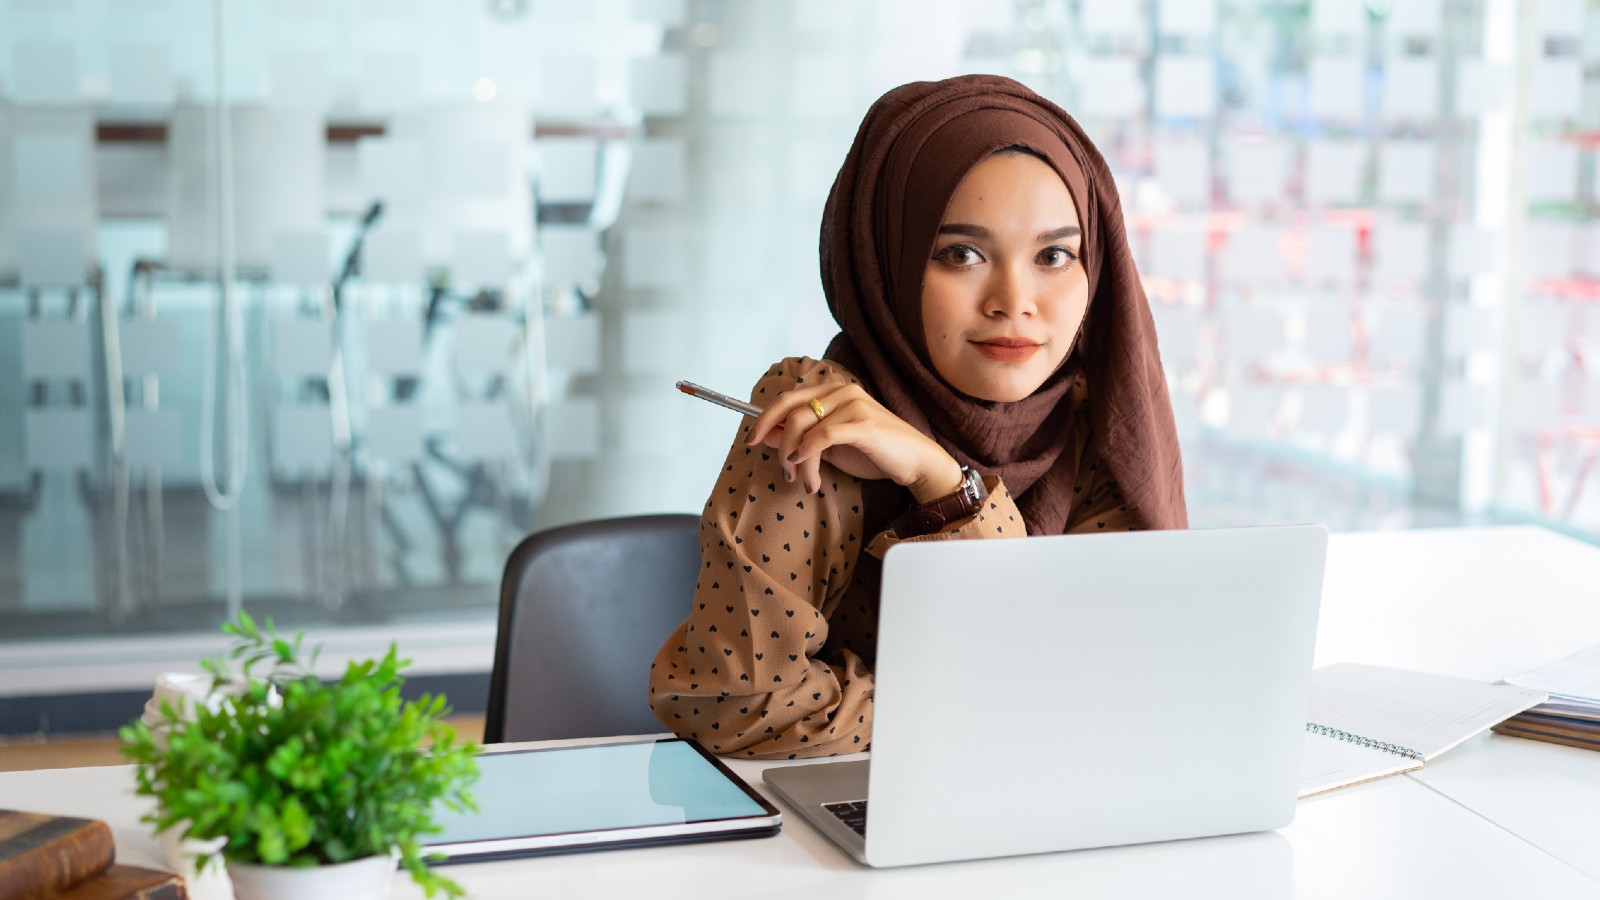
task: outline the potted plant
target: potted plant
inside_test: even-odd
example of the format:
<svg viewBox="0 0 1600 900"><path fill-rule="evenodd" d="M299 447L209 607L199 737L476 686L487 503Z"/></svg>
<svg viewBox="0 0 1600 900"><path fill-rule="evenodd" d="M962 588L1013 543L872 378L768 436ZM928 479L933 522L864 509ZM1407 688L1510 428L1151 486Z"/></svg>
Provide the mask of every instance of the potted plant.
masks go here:
<svg viewBox="0 0 1600 900"><path fill-rule="evenodd" d="M458 741L454 730L440 719L449 711L444 697L426 695L410 703L400 697L403 667L393 643L383 659L349 663L341 679L327 684L312 674L316 650L307 661L302 654L303 632L288 640L278 636L269 618L263 628L244 612L222 630L236 639L228 657L240 666L235 672L221 658L202 661L222 701L181 711L163 703L164 742L141 720L122 729L123 753L137 764L137 794L154 797L157 808L143 818L159 830L179 826L190 840L218 840L238 899L335 897L340 900L387 896L396 858L428 895L460 896L461 887L426 866L420 838L438 830L432 818L435 803L457 811L474 807L466 788L476 776L476 744Z"/></svg>

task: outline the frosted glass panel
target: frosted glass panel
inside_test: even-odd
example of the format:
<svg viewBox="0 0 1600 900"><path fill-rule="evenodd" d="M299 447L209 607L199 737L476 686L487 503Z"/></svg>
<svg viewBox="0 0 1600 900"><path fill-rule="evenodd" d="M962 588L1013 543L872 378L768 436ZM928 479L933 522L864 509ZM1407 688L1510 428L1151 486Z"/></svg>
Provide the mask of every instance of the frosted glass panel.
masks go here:
<svg viewBox="0 0 1600 900"><path fill-rule="evenodd" d="M1367 22L1366 4L1360 0L1311 0L1311 23L1313 32L1320 36L1339 38L1353 38L1365 34Z"/></svg>
<svg viewBox="0 0 1600 900"><path fill-rule="evenodd" d="M647 139L640 142L633 148L634 158L628 186L629 199L640 202L678 202L684 200L687 165L686 142L674 139Z"/></svg>
<svg viewBox="0 0 1600 900"><path fill-rule="evenodd" d="M168 376L179 375L186 370L188 363L185 357L181 322L171 319L130 318L121 320L118 325L120 340L122 370L125 376L155 375Z"/></svg>
<svg viewBox="0 0 1600 900"><path fill-rule="evenodd" d="M551 226L541 229L540 236L545 281L550 285L560 285L583 281L597 275L604 263L598 247L598 235L588 228Z"/></svg>
<svg viewBox="0 0 1600 900"><path fill-rule="evenodd" d="M665 311L640 311L628 313L624 318L622 333L622 354L625 371L638 374L669 374L682 364L689 334L689 329L685 314Z"/></svg>
<svg viewBox="0 0 1600 900"><path fill-rule="evenodd" d="M1364 181L1368 151L1364 141L1352 139L1330 139L1310 142L1307 146L1306 179L1306 199L1309 204L1352 204L1359 201Z"/></svg>
<svg viewBox="0 0 1600 900"><path fill-rule="evenodd" d="M686 61L680 57L657 57L634 60L631 64L631 80L633 104L645 115L677 116L685 113L687 80Z"/></svg>
<svg viewBox="0 0 1600 900"><path fill-rule="evenodd" d="M325 407L313 406L309 407L286 407L278 409L273 417L272 448L272 468L279 475L295 477L318 477L327 473L333 461L332 429L329 410Z"/></svg>
<svg viewBox="0 0 1600 900"><path fill-rule="evenodd" d="M1538 38L1563 37L1577 36L1583 33L1585 7L1583 0L1536 0L1532 3L1533 11L1533 31Z"/></svg>
<svg viewBox="0 0 1600 900"><path fill-rule="evenodd" d="M1384 24L1385 31L1389 34L1397 36L1404 35L1431 36L1437 33L1440 23L1441 0L1406 0L1390 5Z"/></svg>
<svg viewBox="0 0 1600 900"><path fill-rule="evenodd" d="M1457 224L1450 227L1448 236L1449 248L1449 271L1453 277L1464 279L1486 274L1494 270L1499 258L1499 242L1495 233L1483 227L1469 224Z"/></svg>
<svg viewBox="0 0 1600 900"><path fill-rule="evenodd" d="M1242 226L1230 234L1223 254L1221 275L1224 279L1238 283L1251 284L1275 283L1284 278L1284 264L1279 244L1282 233L1280 229L1264 226Z"/></svg>
<svg viewBox="0 0 1600 900"><path fill-rule="evenodd" d="M273 368L282 376L292 378L319 378L328 376L331 363L332 337L330 323L321 320L296 317L273 321Z"/></svg>
<svg viewBox="0 0 1600 900"><path fill-rule="evenodd" d="M1162 34L1178 34L1198 36L1209 36L1214 32L1216 25L1217 0L1158 0L1158 15L1159 29Z"/></svg>
<svg viewBox="0 0 1600 900"><path fill-rule="evenodd" d="M1476 59L1465 59L1458 64L1457 75L1456 114L1462 117L1472 117L1487 112L1500 110L1506 107L1509 95L1510 72L1504 65L1487 63Z"/></svg>
<svg viewBox="0 0 1600 900"><path fill-rule="evenodd" d="M748 55L719 55L712 56L710 63L710 106L712 115L722 117L757 117L771 109L774 101L774 87L773 68L767 60Z"/></svg>
<svg viewBox="0 0 1600 900"><path fill-rule="evenodd" d="M170 409L156 410L130 409L125 412L125 463L135 469L146 467L175 468L184 465L196 438L185 433L185 418L182 410Z"/></svg>
<svg viewBox="0 0 1600 900"><path fill-rule="evenodd" d="M546 318L545 325L547 362L551 370L576 373L591 373L599 370L601 358L600 341L600 315L591 313L583 316Z"/></svg>
<svg viewBox="0 0 1600 900"><path fill-rule="evenodd" d="M25 467L30 470L49 470L53 471L86 469L92 465L96 451L91 413L78 410L27 410L24 415L25 449Z"/></svg>
<svg viewBox="0 0 1600 900"><path fill-rule="evenodd" d="M1145 275L1188 281L1199 281L1205 277L1205 266L1207 258L1206 236L1197 226L1172 226L1156 229L1151 233L1148 265L1140 268Z"/></svg>
<svg viewBox="0 0 1600 900"><path fill-rule="evenodd" d="M1321 58L1312 61L1309 69L1310 90L1309 105L1312 115L1319 118L1338 120L1358 119L1365 113L1361 86L1364 82L1363 64L1355 58Z"/></svg>
<svg viewBox="0 0 1600 900"><path fill-rule="evenodd" d="M1199 141L1166 139L1157 141L1155 148L1155 174L1162 188L1176 203L1191 206L1207 205L1211 200L1211 161L1209 149Z"/></svg>
<svg viewBox="0 0 1600 900"><path fill-rule="evenodd" d="M518 441L511 422L509 409L503 403L463 403L456 408L456 443L463 455L470 459L490 462L515 460L518 456Z"/></svg>
<svg viewBox="0 0 1600 900"><path fill-rule="evenodd" d="M169 107L174 101L174 83L171 55L166 47L156 44L113 44L109 52L110 88L109 100L114 104Z"/></svg>
<svg viewBox="0 0 1600 900"><path fill-rule="evenodd" d="M387 406L369 410L366 414L367 424L365 450L376 458L395 464L406 464L422 459L426 453L421 411L408 406Z"/></svg>
<svg viewBox="0 0 1600 900"><path fill-rule="evenodd" d="M510 276L511 264L507 237L504 233L491 231L460 232L454 236L450 269L452 284L457 290L476 290L480 288L502 288Z"/></svg>
<svg viewBox="0 0 1600 900"><path fill-rule="evenodd" d="M359 68L359 99L361 107L366 111L387 113L413 110L421 105L428 63L426 54L408 50L385 50L368 51L361 56Z"/></svg>
<svg viewBox="0 0 1600 900"><path fill-rule="evenodd" d="M1308 230L1306 236L1306 280L1313 282L1329 282L1339 284L1348 284L1352 282L1357 271L1357 236L1353 227L1319 227Z"/></svg>
<svg viewBox="0 0 1600 900"><path fill-rule="evenodd" d="M89 136L76 133L53 132L31 133L23 132L13 138L16 196L21 203L72 204L88 208L92 186Z"/></svg>
<svg viewBox="0 0 1600 900"><path fill-rule="evenodd" d="M86 378L89 373L89 330L86 324L74 321L47 320L25 320L22 324L22 372L25 379L32 380L63 378Z"/></svg>
<svg viewBox="0 0 1600 900"><path fill-rule="evenodd" d="M600 452L600 411L597 403L591 399L569 399L550 404L545 410L545 434L549 442L550 453L557 459L588 459L598 456Z"/></svg>
<svg viewBox="0 0 1600 900"><path fill-rule="evenodd" d="M629 287L667 289L679 287L686 282L688 271L685 236L680 230L662 225L637 225L628 229L624 237L623 255L624 277Z"/></svg>
<svg viewBox="0 0 1600 900"><path fill-rule="evenodd" d="M370 284L407 285L422 283L424 277L421 235L417 230L380 226L367 235L362 249L362 278Z"/></svg>
<svg viewBox="0 0 1600 900"><path fill-rule="evenodd" d="M1378 191L1380 199L1387 203L1409 203L1427 200L1433 196L1435 185L1435 163L1436 151L1432 142L1420 140L1396 140L1384 142L1379 148Z"/></svg>
<svg viewBox="0 0 1600 900"><path fill-rule="evenodd" d="M76 49L70 44L61 43L21 42L13 46L15 80L11 88L12 95L18 103L63 106L78 103L81 99Z"/></svg>
<svg viewBox="0 0 1600 900"><path fill-rule="evenodd" d="M1080 10L1082 28L1087 34L1101 36L1127 36L1139 34L1145 27L1137 5L1128 3L1100 2L1082 3Z"/></svg>
<svg viewBox="0 0 1600 900"><path fill-rule="evenodd" d="M1421 393L1417 388L1409 387L1374 388L1368 395L1368 420L1369 430L1380 433L1394 433L1408 437L1416 433L1420 423L1422 407Z"/></svg>
<svg viewBox="0 0 1600 900"><path fill-rule="evenodd" d="M1143 79L1138 69L1137 60L1124 56L1090 57L1083 62L1075 114L1085 118L1113 118L1135 115L1142 109L1144 102ZM1094 4L1099 7L1120 4Z"/></svg>
<svg viewBox="0 0 1600 900"><path fill-rule="evenodd" d="M1528 104L1530 116L1538 119L1563 120L1575 117L1580 111L1583 75L1582 63L1575 59L1547 59L1532 63L1529 72Z"/></svg>
<svg viewBox="0 0 1600 900"><path fill-rule="evenodd" d="M548 203L587 202L594 198L596 188L598 143L591 139L567 138L551 138L538 141L539 191L541 200Z"/></svg>
<svg viewBox="0 0 1600 900"><path fill-rule="evenodd" d="M51 228L23 230L18 234L17 245L20 280L24 287L81 286L87 282L90 261L85 239L80 230Z"/></svg>
<svg viewBox="0 0 1600 900"><path fill-rule="evenodd" d="M1527 156L1525 172L1525 188L1529 202L1545 202L1570 203L1576 195L1579 167L1579 147L1575 142L1559 140L1529 139L1527 146Z"/></svg>
<svg viewBox="0 0 1600 900"><path fill-rule="evenodd" d="M314 285L329 284L332 276L328 235L324 231L315 230L311 231L287 231L278 233L273 238L270 272L273 280L283 284Z"/></svg>
<svg viewBox="0 0 1600 900"><path fill-rule="evenodd" d="M1462 357L1492 350L1498 340L1499 317L1496 311L1488 309L1458 306L1449 309L1446 316L1445 352L1452 357Z"/></svg>
<svg viewBox="0 0 1600 900"><path fill-rule="evenodd" d="M1394 222L1374 226L1372 233L1373 274L1376 279L1419 280L1426 274L1428 260L1428 227L1422 223L1408 222Z"/></svg>
<svg viewBox="0 0 1600 900"><path fill-rule="evenodd" d="M1156 113L1168 117L1207 117L1215 110L1215 64L1210 56L1194 58L1163 58L1156 71Z"/></svg>
<svg viewBox="0 0 1600 900"><path fill-rule="evenodd" d="M1573 254L1575 246L1575 234L1571 225L1564 222L1546 221L1530 221L1525 224L1524 235L1523 276L1530 278L1563 278L1573 271Z"/></svg>
<svg viewBox="0 0 1600 900"><path fill-rule="evenodd" d="M498 315L470 314L457 319L454 324L456 365L463 372L494 372L506 369L512 362L513 345L519 336L516 324L507 317Z"/></svg>
<svg viewBox="0 0 1600 900"><path fill-rule="evenodd" d="M359 140L357 147L359 173L361 189L367 197L382 200L391 206L397 204L403 209L413 207L422 201L426 180L423 148L420 141L389 137L367 137Z"/></svg>
<svg viewBox="0 0 1600 900"><path fill-rule="evenodd" d="M375 373L396 374L414 374L420 370L422 347L422 323L411 320L388 320L380 319L367 322L365 328L368 370Z"/></svg>
<svg viewBox="0 0 1600 900"><path fill-rule="evenodd" d="M1395 364L1411 365L1419 358L1423 347L1425 323L1423 309L1414 306L1395 304L1376 304L1369 308L1367 316L1368 351L1371 362L1384 366Z"/></svg>
<svg viewBox="0 0 1600 900"><path fill-rule="evenodd" d="M1263 203L1283 200L1289 165L1288 147L1285 143L1275 140L1240 140L1232 143L1228 152L1228 189L1230 197L1239 203Z"/></svg>
<svg viewBox="0 0 1600 900"><path fill-rule="evenodd" d="M670 401L650 396L636 396L627 399L622 406L622 415L627 424L621 431L621 449L627 453L644 456L672 455L682 447L685 439L683 409Z"/></svg>
<svg viewBox="0 0 1600 900"><path fill-rule="evenodd" d="M1392 59L1385 68L1382 109L1384 117L1391 120L1432 120L1438 116L1438 63L1431 58L1417 59Z"/></svg>

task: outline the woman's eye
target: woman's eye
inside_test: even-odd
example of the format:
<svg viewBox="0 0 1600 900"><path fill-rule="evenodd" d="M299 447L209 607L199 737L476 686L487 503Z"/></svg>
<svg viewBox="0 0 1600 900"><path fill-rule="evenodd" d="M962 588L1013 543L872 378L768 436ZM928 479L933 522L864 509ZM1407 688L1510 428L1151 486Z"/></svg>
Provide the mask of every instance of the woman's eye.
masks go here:
<svg viewBox="0 0 1600 900"><path fill-rule="evenodd" d="M948 247L935 254L934 259L959 268L974 265L982 261L982 257L973 247L963 244L956 244Z"/></svg>
<svg viewBox="0 0 1600 900"><path fill-rule="evenodd" d="M1053 268L1066 268L1077 259L1077 255L1067 248L1058 246L1047 248L1040 252L1038 259L1042 265Z"/></svg>

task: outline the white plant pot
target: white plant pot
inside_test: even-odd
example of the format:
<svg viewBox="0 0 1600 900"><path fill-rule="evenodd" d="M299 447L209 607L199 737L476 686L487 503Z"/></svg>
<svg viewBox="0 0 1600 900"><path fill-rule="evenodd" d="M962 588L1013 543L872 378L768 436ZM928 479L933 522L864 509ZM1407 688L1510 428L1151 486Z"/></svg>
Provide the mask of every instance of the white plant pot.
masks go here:
<svg viewBox="0 0 1600 900"><path fill-rule="evenodd" d="M230 862L226 868L233 883L234 900L387 900L397 861L392 855L369 857L345 863L306 868L267 866Z"/></svg>

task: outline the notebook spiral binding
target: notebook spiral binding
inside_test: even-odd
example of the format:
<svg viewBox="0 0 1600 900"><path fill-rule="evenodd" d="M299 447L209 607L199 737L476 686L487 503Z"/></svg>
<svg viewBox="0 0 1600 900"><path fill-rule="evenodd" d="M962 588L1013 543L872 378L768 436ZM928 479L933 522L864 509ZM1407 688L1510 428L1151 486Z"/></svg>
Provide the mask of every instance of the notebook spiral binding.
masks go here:
<svg viewBox="0 0 1600 900"><path fill-rule="evenodd" d="M1395 744L1376 740L1320 724L1308 722L1305 729L1309 732L1393 754L1418 761L1425 761L1424 755L1418 751Z"/></svg>

